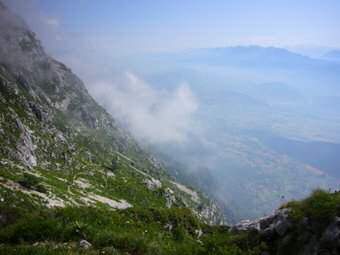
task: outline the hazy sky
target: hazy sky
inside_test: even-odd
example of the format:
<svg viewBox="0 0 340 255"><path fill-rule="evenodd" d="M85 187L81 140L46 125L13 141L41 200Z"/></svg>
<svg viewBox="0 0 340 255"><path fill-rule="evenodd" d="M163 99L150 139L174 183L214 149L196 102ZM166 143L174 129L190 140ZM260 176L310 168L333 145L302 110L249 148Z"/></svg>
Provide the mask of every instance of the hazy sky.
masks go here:
<svg viewBox="0 0 340 255"><path fill-rule="evenodd" d="M24 16L42 39L46 46L54 51L61 50L67 50L67 43L75 44L79 40L85 40L95 48L108 50L113 54L130 53L159 50L167 50L202 47L216 47L244 44L254 44L296 48L340 48L340 0L286 0L282 1L264 0L245 0L241 1L213 0L115 0L97 1L81 0L6 0L4 2L11 6L13 10Z"/></svg>

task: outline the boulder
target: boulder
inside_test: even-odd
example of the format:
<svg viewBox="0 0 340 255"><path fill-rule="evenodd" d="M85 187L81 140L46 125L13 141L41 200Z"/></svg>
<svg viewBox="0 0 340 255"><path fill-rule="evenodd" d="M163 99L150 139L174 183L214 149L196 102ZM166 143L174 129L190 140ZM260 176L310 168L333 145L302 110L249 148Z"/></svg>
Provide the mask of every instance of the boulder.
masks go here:
<svg viewBox="0 0 340 255"><path fill-rule="evenodd" d="M197 239L198 239L202 236L203 232L201 229L196 229L195 232L196 236L197 234Z"/></svg>
<svg viewBox="0 0 340 255"><path fill-rule="evenodd" d="M230 229L231 232L246 231L257 231L263 236L269 238L277 234L280 236L284 236L292 227L293 225L289 216L290 208L285 208L275 212L274 214L255 220L245 220L238 223Z"/></svg>
<svg viewBox="0 0 340 255"><path fill-rule="evenodd" d="M83 239L84 240L81 240L79 244L81 248L88 249L92 247L92 244L87 241Z"/></svg>
<svg viewBox="0 0 340 255"><path fill-rule="evenodd" d="M333 221L329 224L323 233L321 238L320 241L322 245L323 246L329 248L340 248L340 217L335 217Z"/></svg>
<svg viewBox="0 0 340 255"><path fill-rule="evenodd" d="M30 103L29 106L31 110L35 116L40 122L44 121L44 115L43 111L40 106L39 106L36 104Z"/></svg>
<svg viewBox="0 0 340 255"><path fill-rule="evenodd" d="M148 179L146 179L142 182L147 186L148 190L154 190L162 188L162 185L160 181L156 179L152 178Z"/></svg>
<svg viewBox="0 0 340 255"><path fill-rule="evenodd" d="M272 225L273 225L273 221L275 220L276 216L275 214L271 215L270 215L259 219L260 227L260 229L266 229Z"/></svg>
<svg viewBox="0 0 340 255"><path fill-rule="evenodd" d="M166 200L166 207L171 208L172 206L176 201L176 199L174 195L174 191L169 188L166 188L164 192L164 196Z"/></svg>
<svg viewBox="0 0 340 255"><path fill-rule="evenodd" d="M260 234L264 237L268 239L272 238L272 237L276 236L275 226L272 224L266 228L262 230L261 230Z"/></svg>
<svg viewBox="0 0 340 255"><path fill-rule="evenodd" d="M260 224L258 220L243 220L231 228L231 232L248 231L246 232L255 231L260 231Z"/></svg>
<svg viewBox="0 0 340 255"><path fill-rule="evenodd" d="M279 220L275 225L274 230L275 228L275 231L278 235L282 237L283 236L290 230L293 226L291 222L287 220Z"/></svg>
<svg viewBox="0 0 340 255"><path fill-rule="evenodd" d="M308 243L302 248L298 254L301 255L318 255L319 253L320 247L318 242L318 238L317 235L312 235L310 238Z"/></svg>

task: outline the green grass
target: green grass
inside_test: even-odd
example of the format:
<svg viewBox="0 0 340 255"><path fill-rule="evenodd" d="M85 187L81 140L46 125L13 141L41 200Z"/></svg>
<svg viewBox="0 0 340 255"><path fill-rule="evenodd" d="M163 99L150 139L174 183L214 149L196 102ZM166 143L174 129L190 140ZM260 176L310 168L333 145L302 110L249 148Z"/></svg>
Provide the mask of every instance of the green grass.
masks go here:
<svg viewBox="0 0 340 255"><path fill-rule="evenodd" d="M20 246L14 247L10 246L6 246L4 247L0 247L0 254L13 255L63 255L70 254L70 250L66 249L56 249L49 247L36 247L28 246L30 247Z"/></svg>
<svg viewBox="0 0 340 255"><path fill-rule="evenodd" d="M31 174L25 173L24 173L22 178L20 179L18 183L24 187L28 189L32 189L37 191L39 192L46 193L47 190L46 189L41 183L41 178L35 176Z"/></svg>
<svg viewBox="0 0 340 255"><path fill-rule="evenodd" d="M98 254L105 255L105 254L112 255L121 255L122 253L118 250L112 247L107 247L103 249L99 250L91 249L80 249L76 243L41 243L36 246L19 245L15 246L0 246L0 254L13 255L71 255L69 254L76 255L100 255Z"/></svg>
<svg viewBox="0 0 340 255"><path fill-rule="evenodd" d="M313 191L311 195L307 198L300 201L292 201L287 203L284 207L290 207L293 209L291 214L294 218L299 219L303 217L307 217L313 220L318 220L321 224L325 225L335 218L333 217L340 215L340 193L331 193L327 191L320 189L316 189L318 190Z"/></svg>
<svg viewBox="0 0 340 255"><path fill-rule="evenodd" d="M167 209L149 208L132 208L121 211L114 211L103 208L75 207L60 209L45 209L23 214L19 211L9 224L0 230L0 242L6 246L1 248L10 254L15 254L14 249L19 250L18 254L50 254L65 254L65 249L32 247L35 242L62 243L78 243L80 239L85 239L92 243L94 251L101 251L108 249L127 251L132 254L255 254L252 246L257 245L257 240L241 236L232 236L228 233L226 228L215 227L204 224L191 214L190 210L182 208ZM199 242L195 230L202 229L204 233ZM242 246L238 245L241 240L247 240ZM166 228L166 224L171 224L172 228ZM11 208L13 215L16 208Z"/></svg>

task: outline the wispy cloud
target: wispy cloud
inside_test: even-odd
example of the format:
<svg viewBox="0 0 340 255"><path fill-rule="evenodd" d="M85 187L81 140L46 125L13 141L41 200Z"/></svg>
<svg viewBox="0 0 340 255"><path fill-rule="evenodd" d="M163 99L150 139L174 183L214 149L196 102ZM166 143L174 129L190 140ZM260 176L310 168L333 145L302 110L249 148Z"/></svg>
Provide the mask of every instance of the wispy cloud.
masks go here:
<svg viewBox="0 0 340 255"><path fill-rule="evenodd" d="M58 20L54 18L46 18L45 21L48 26L53 27L59 27L59 23L60 24Z"/></svg>
<svg viewBox="0 0 340 255"><path fill-rule="evenodd" d="M134 135L142 139L146 139L150 142L156 143L175 142L181 143L185 141L187 133L191 130L192 116L195 112L198 106L197 101L188 84L180 84L174 91L158 90L152 87L131 72L126 72L120 79L120 81L113 83L101 82L99 81L88 86L91 93L97 100L101 102L110 113L121 121L127 124Z"/></svg>

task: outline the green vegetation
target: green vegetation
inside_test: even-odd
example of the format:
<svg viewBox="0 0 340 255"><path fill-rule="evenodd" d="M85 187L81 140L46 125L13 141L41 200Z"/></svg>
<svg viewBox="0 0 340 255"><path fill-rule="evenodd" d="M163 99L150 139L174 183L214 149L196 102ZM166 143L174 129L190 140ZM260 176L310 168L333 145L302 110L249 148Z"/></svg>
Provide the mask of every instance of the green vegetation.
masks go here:
<svg viewBox="0 0 340 255"><path fill-rule="evenodd" d="M297 254L303 245L302 238L312 234L315 236L321 237L328 225L333 221L335 217L340 215L340 193L332 193L321 189L317 189L308 197L299 201L294 200L287 203L282 207L292 208L290 215L293 219L294 227L290 233L284 239L269 243L271 249L280 255L291 254Z"/></svg>
<svg viewBox="0 0 340 255"><path fill-rule="evenodd" d="M25 173L24 173L23 177L18 183L22 185L24 187L28 189L32 189L37 191L40 192L44 193L46 192L46 188L41 184L41 179L31 174Z"/></svg>
<svg viewBox="0 0 340 255"><path fill-rule="evenodd" d="M291 214L294 218L298 219L302 219L303 217L307 217L312 220L317 220L323 225L329 223L336 216L340 215L340 193L331 193L321 189L317 189L307 198L303 200L299 201L292 201L286 204L285 207L291 207L293 210Z"/></svg>
<svg viewBox="0 0 340 255"><path fill-rule="evenodd" d="M212 226L204 223L192 214L188 208L171 208L137 207L124 210L113 210L103 207L74 207L45 209L27 208L25 204L18 203L14 205L0 206L1 215L6 221L0 230L0 254L122 254L126 252L133 254L207 254L213 255L224 254L249 254L256 255L268 250L272 254L296 254L303 244L298 240L304 232L300 222L301 217L308 217L312 220L320 222L320 234L323 231L334 215L339 215L339 193L331 193L321 190L315 190L311 196L301 201L292 201L284 206L293 208L291 214L296 222L289 235L283 239L267 239L255 231L234 233L229 231L229 226ZM79 247L79 241L85 239L93 245L89 250ZM202 235L197 234L202 230ZM329 219L326 224L325 219ZM315 207L311 208L312 203Z"/></svg>
<svg viewBox="0 0 340 255"><path fill-rule="evenodd" d="M23 214L19 208L14 209L16 217L0 231L0 242L4 244L0 249L0 253L13 254L50 254L66 254L67 248L59 246L66 243L75 254L82 254L83 250L75 245L84 238L94 246L87 254L96 251L101 252L111 250L111 254L119 254L118 251L126 251L132 254L255 254L262 249L257 238L250 238L245 234L234 235L228 234L228 227L214 227L203 223L191 214L190 210L184 208L180 209L160 209L152 208L136 209L132 208L121 211L113 211L101 208L83 208L71 207L60 209L46 209ZM198 237L197 231L203 231L203 236ZM34 243L41 244L32 247ZM42 244L47 245L43 250Z"/></svg>

